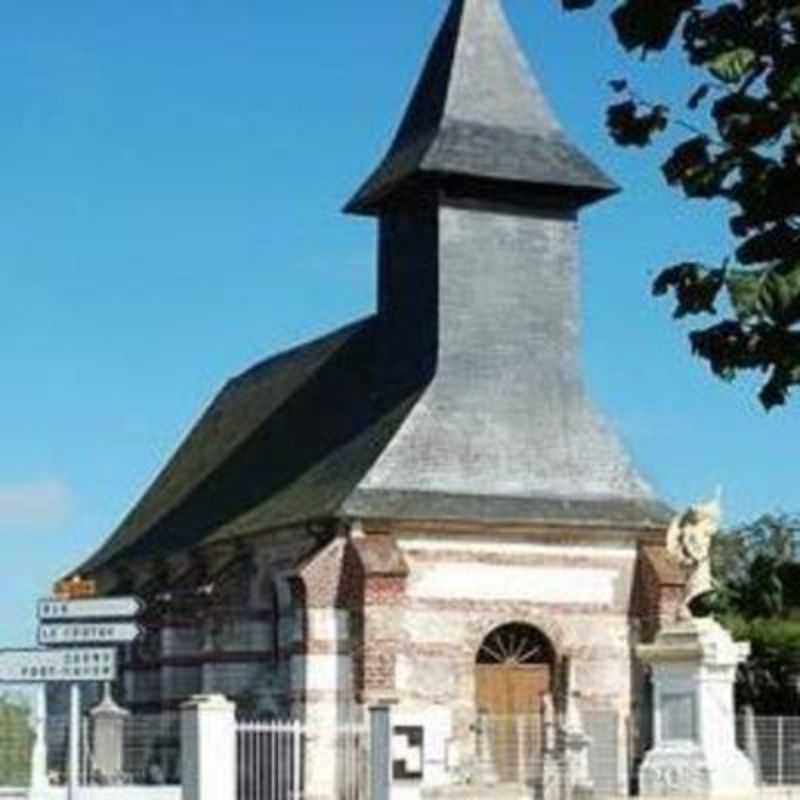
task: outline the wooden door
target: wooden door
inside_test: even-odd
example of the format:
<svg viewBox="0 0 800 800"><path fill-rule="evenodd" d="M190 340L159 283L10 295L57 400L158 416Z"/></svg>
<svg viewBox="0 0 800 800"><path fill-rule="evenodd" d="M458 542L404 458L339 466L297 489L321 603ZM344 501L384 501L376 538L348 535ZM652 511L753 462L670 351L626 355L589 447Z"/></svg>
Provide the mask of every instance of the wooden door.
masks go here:
<svg viewBox="0 0 800 800"><path fill-rule="evenodd" d="M488 749L482 758L490 758L499 779L504 782L524 782L538 777L542 748L542 712L543 696L551 690L551 670L549 664L476 664L476 702L484 727L485 736L481 746Z"/></svg>
<svg viewBox="0 0 800 800"><path fill-rule="evenodd" d="M479 712L492 716L540 715L542 708L543 696L551 691L551 672L549 664L517 664L512 662L497 664L476 664L476 704Z"/></svg>

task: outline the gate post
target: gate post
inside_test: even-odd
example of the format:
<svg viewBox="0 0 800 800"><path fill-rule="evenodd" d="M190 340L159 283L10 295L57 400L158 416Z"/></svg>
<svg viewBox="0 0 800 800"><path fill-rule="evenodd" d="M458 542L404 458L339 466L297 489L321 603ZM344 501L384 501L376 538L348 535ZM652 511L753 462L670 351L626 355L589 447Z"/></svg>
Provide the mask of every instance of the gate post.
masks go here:
<svg viewBox="0 0 800 800"><path fill-rule="evenodd" d="M369 708L370 731L369 736L370 755L369 760L370 800L390 800L391 790L391 706L387 704L376 704Z"/></svg>
<svg viewBox="0 0 800 800"><path fill-rule="evenodd" d="M181 705L181 777L183 789L182 800L236 800L237 775L236 770L236 728L235 705L220 694L196 695Z"/></svg>

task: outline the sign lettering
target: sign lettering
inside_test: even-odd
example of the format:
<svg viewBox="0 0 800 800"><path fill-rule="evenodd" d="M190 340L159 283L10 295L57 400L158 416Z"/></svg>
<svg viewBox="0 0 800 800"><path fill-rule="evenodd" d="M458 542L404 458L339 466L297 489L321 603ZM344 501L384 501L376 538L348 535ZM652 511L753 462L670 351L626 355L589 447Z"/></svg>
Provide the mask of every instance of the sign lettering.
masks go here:
<svg viewBox="0 0 800 800"><path fill-rule="evenodd" d="M61 600L57 598L40 599L38 609L38 616L41 621L56 620L133 618L142 610L141 600L132 596L123 597L94 598L71 600Z"/></svg>
<svg viewBox="0 0 800 800"><path fill-rule="evenodd" d="M60 681L107 681L115 679L117 670L116 651L112 648L78 648L67 650L0 650L0 682L25 683Z"/></svg>

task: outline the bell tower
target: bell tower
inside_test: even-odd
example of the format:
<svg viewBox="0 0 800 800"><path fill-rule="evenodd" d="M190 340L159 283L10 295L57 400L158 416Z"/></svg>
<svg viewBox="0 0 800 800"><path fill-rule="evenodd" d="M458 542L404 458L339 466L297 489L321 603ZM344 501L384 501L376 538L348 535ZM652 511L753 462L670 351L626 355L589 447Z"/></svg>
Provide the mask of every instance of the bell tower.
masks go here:
<svg viewBox="0 0 800 800"><path fill-rule="evenodd" d="M583 388L579 363L577 218L580 209L617 191L615 184L568 140L533 77L497 0L452 0L401 124L384 159L346 206L347 212L377 217L379 229L378 328L383 380L403 382L424 373L430 380L421 398L350 500L371 503L382 493L526 499L552 511L570 502L638 501L650 496L619 444L594 411Z"/></svg>

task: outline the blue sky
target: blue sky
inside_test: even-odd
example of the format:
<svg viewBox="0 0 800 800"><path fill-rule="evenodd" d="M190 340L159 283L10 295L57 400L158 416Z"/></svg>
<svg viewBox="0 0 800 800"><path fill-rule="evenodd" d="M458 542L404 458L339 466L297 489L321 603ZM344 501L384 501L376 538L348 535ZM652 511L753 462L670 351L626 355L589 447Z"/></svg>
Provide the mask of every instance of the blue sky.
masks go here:
<svg viewBox="0 0 800 800"><path fill-rule="evenodd" d="M7 555L0 567L0 647L33 644L35 599L61 574L93 550L124 515L225 380L260 358L370 312L374 301L374 227L369 221L341 216L338 209L378 160L393 130L445 5L444 0L406 0L401 3L270 3L253 0L144 0L140 2L12 0L4 5L4 44L0 51L0 102L5 113L0 132L0 359L5 375L0 404L0 529ZM607 141L602 125L607 79L629 71L653 97L681 98L682 73L674 61L633 65L619 55L601 14L563 17L554 1L507 0L507 9L552 103L573 139L623 185L625 193L588 211L583 217L585 373L592 392L661 496L679 506L723 486L727 518L734 522L774 508L797 509L794 458L799 427L796 407L763 414L748 380L732 387L716 382L686 351L684 330L670 322L667 304L649 299L649 283L661 263L726 251L721 218L709 206L686 204L664 186L655 169L659 155L622 152Z"/></svg>

